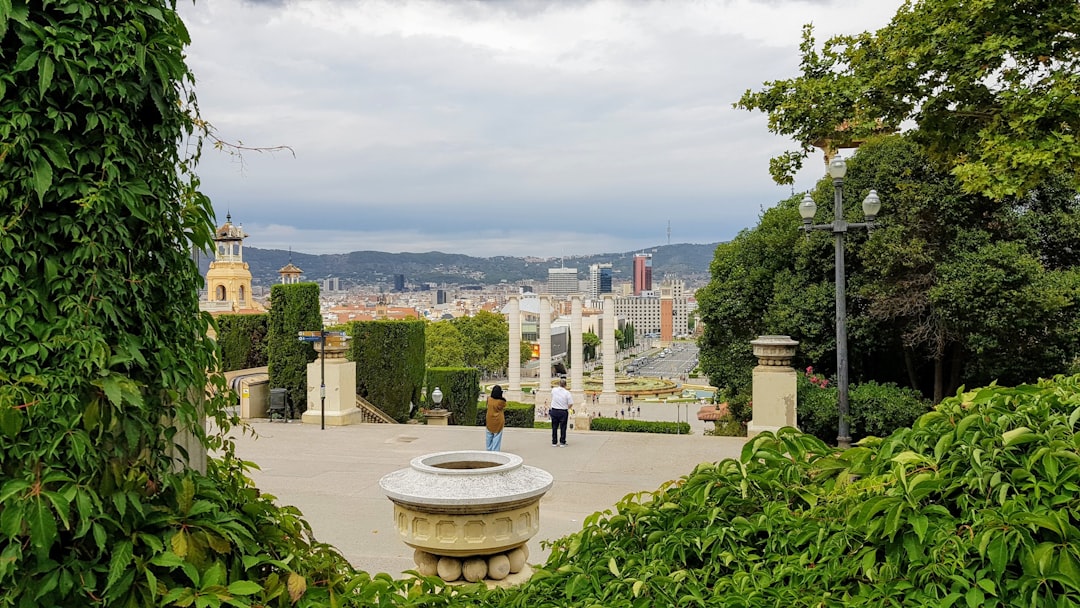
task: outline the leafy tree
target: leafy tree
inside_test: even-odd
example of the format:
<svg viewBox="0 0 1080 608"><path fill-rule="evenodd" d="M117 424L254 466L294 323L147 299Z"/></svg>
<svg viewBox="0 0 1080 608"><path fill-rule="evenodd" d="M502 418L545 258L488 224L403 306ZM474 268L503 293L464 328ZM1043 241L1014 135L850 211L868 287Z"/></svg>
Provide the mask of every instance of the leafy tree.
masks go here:
<svg viewBox="0 0 1080 608"><path fill-rule="evenodd" d="M425 372L425 322L417 320L350 321L348 332L350 339L348 359L356 363L357 393L401 423L408 419L411 404L419 403Z"/></svg>
<svg viewBox="0 0 1080 608"><path fill-rule="evenodd" d="M311 342L300 342L297 335L302 331L317 331L323 329L319 303L319 287L316 283L276 284L271 289L268 328L268 371L270 388L287 388L292 411L301 415L307 408L307 365L318 357Z"/></svg>
<svg viewBox="0 0 1080 608"><path fill-rule="evenodd" d="M779 183L790 183L791 175L814 147L833 149L850 146L872 134L894 130L907 121L916 123L912 136L926 147L931 158L958 178L965 191L983 194L995 200L1027 193L1053 177L1064 176L1074 191L1080 187L1080 144L1077 140L1080 110L1075 94L1080 87L1080 4L1075 2L982 0L918 0L904 4L887 26L873 33L836 37L826 42L820 53L816 51L810 25L803 30L801 76L767 83L762 92L747 91L736 106L769 113L769 130L794 137L801 149L773 159L770 169Z"/></svg>
<svg viewBox="0 0 1080 608"><path fill-rule="evenodd" d="M1080 289L1073 257L1047 244L1072 243L1071 229L1080 213L1080 202L1064 188L1042 187L1022 198L996 202L982 196L962 193L954 178L934 166L916 143L905 137L872 138L850 161L845 188L848 219L857 219L861 195L874 186L887 204L872 234L854 230L846 235L851 378L907 384L938 400L960 385L1018 381L1064 370L1080 350L1075 331ZM800 235L795 196L766 211L757 227L718 247L710 284L698 293L699 311L706 327L700 340L702 368L713 382L734 394L748 390L753 360L748 342L763 333L787 334L800 341L798 361L828 373L835 373L833 239L831 234ZM823 179L814 194L820 202L832 197L832 184Z"/></svg>
<svg viewBox="0 0 1080 608"><path fill-rule="evenodd" d="M451 321L460 332L463 340L465 365L478 368L484 374L500 374L507 370L509 351L508 343L509 324L502 315L481 309L474 316L456 318Z"/></svg>
<svg viewBox="0 0 1080 608"><path fill-rule="evenodd" d="M459 367L464 365L464 354L463 337L454 324L448 321L440 321L427 324L425 328L426 345L425 350L425 367Z"/></svg>
<svg viewBox="0 0 1080 608"><path fill-rule="evenodd" d="M593 332L583 332L582 336L584 357L586 361L596 359L599 347L601 346L601 339Z"/></svg>

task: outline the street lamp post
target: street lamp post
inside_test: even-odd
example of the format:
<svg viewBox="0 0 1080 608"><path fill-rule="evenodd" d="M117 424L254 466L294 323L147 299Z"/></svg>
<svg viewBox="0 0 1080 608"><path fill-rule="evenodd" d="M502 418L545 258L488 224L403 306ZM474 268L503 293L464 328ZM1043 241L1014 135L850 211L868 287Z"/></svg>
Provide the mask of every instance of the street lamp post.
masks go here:
<svg viewBox="0 0 1080 608"><path fill-rule="evenodd" d="M862 203L865 222L849 223L843 219L843 183L846 172L846 161L837 153L828 164L829 175L833 178L834 192L834 219L831 224L812 224L817 208L809 192L805 194L799 209L803 222L803 229L808 233L813 230L831 231L834 235L835 249L835 280L836 290L835 301L837 356L838 411L839 419L837 441L840 448L850 447L851 440L849 422L847 333L846 328L846 302L844 248L844 235L849 228L862 228L871 230L880 207L880 200L875 190L871 190Z"/></svg>

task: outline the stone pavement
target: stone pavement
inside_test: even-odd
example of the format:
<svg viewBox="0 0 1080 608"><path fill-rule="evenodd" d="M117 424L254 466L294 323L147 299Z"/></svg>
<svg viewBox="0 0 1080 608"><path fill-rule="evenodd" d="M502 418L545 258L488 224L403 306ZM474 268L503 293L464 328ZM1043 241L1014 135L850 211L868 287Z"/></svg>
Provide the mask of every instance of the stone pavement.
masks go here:
<svg viewBox="0 0 1080 608"><path fill-rule="evenodd" d="M286 423L253 420L250 425L258 437L234 431L238 457L258 464L262 469L251 473L258 488L277 497L279 504L296 505L303 513L318 540L334 545L354 566L370 573L386 572L396 577L413 566L412 550L399 539L392 520L392 504L377 485L383 475L408 466L413 457L436 452L485 448L483 427L367 424L320 429L318 424ZM662 483L687 475L697 463L739 456L745 438L703 436L700 432L685 436L586 431L569 433L567 448L551 447L549 430L506 428L502 443L503 450L523 457L524 464L544 469L554 476L554 485L540 503L540 532L529 542L530 564L544 562L549 552L541 547L541 540L555 540L580 529L583 521L589 514L609 509L627 494L657 489Z"/></svg>

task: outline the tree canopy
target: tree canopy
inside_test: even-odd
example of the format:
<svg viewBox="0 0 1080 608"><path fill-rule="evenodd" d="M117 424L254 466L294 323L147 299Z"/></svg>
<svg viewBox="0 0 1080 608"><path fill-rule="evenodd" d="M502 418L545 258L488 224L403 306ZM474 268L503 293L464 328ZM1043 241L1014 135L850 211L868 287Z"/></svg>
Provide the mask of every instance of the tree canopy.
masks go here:
<svg viewBox="0 0 1080 608"><path fill-rule="evenodd" d="M801 149L773 159L770 169L778 183L788 183L812 148L835 149L853 146L874 134L893 131L914 123L912 134L936 164L952 172L966 192L982 194L994 200L1027 193L1053 177L1063 176L1074 191L1080 186L1080 40L1080 3L1061 0L918 0L905 3L887 26L875 32L831 38L817 51L810 25L803 30L801 76L766 83L762 91L747 91L735 106L768 113L770 131L795 138Z"/></svg>
<svg viewBox="0 0 1080 608"><path fill-rule="evenodd" d="M1080 241L1080 200L1059 180L1033 190L1025 197L996 202L980 195L963 193L954 177L936 167L920 145L907 137L889 136L869 140L849 161L845 201L847 218L857 220L859 200L871 188L878 189L884 205L873 232L851 231L846 235L851 378L904 383L938 400L963 384L1016 383L1067 370L1080 354L1077 321L1080 311ZM717 248L710 283L698 293L699 311L706 324L701 342L701 364L713 383L739 391L747 387L753 360L748 342L759 334L784 333L800 341L800 362L830 374L835 372L833 235L820 233L801 234L796 195L764 213L758 225ZM813 195L823 205L832 195L832 180L822 179Z"/></svg>

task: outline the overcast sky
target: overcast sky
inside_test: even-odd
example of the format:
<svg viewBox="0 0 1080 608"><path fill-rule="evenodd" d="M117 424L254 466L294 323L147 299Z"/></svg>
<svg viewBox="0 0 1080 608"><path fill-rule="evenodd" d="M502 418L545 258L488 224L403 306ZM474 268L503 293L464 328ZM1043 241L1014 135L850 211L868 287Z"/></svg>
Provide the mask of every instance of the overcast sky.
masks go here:
<svg viewBox="0 0 1080 608"><path fill-rule="evenodd" d="M889 21L902 0L523 1L317 0L200 0L178 3L193 40L188 52L202 114L222 139L247 146L288 145L296 154L244 152L241 158L207 148L199 168L204 192L211 197L221 223L228 211L250 236L246 245L311 253L339 253L360 250L466 253L472 255L554 256L629 251L663 244L670 243L708 243L726 240L756 223L761 210L788 196L792 188L775 185L768 174L768 159L794 144L767 131L765 115L731 108L744 90L761 88L763 81L796 76L801 26L813 22L819 42L831 35L879 29ZM796 179L795 190L807 190L825 170L814 158Z"/></svg>

